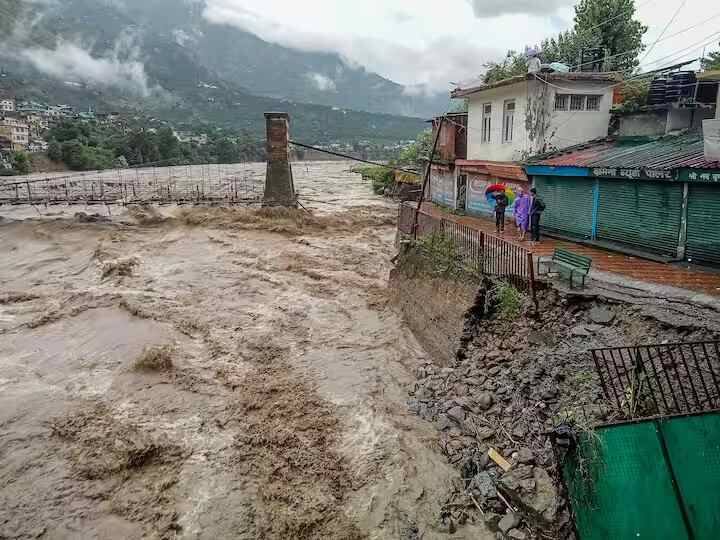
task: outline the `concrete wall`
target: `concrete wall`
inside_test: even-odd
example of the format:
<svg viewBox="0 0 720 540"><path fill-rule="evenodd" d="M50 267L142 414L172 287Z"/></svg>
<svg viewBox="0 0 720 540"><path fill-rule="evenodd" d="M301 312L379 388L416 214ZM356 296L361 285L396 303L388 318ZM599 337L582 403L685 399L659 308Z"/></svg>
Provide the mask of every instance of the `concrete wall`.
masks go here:
<svg viewBox="0 0 720 540"><path fill-rule="evenodd" d="M700 129L702 126L702 120L715 118L713 109L688 109L672 107L668 110L666 132L687 129Z"/></svg>
<svg viewBox="0 0 720 540"><path fill-rule="evenodd" d="M543 89L544 83L537 81L524 81L513 85L487 90L468 97L468 159L473 160L506 161L519 161L530 155L555 148L560 149L580 143L607 136L608 132L612 102L613 90L608 82L596 83L581 81L564 81L558 85L561 89L550 86ZM554 111L555 93L602 95L599 111ZM544 135L532 141L526 126L528 109L533 110L533 100L539 100L544 103L546 118L543 128ZM502 129L505 100L515 99L515 108L513 141L509 143L502 143ZM491 142L482 144L483 104L492 103L492 119Z"/></svg>
<svg viewBox="0 0 720 540"><path fill-rule="evenodd" d="M667 110L657 111L640 112L633 114L628 114L620 117L619 136L624 137L633 137L660 136L666 134L667 120Z"/></svg>
<svg viewBox="0 0 720 540"><path fill-rule="evenodd" d="M456 208L456 182L454 169L447 167L433 166L431 170L430 181L430 189L429 198L432 202L454 209Z"/></svg>
<svg viewBox="0 0 720 540"><path fill-rule="evenodd" d="M613 88L608 87L612 84L608 82L597 83L579 82L561 82L559 86L567 87L568 91L554 88L550 100L550 105L553 115L549 130L548 142L552 147L560 149L607 136L611 117L610 111L613 99ZM593 95L602 95L599 111L554 111L555 93L571 93Z"/></svg>

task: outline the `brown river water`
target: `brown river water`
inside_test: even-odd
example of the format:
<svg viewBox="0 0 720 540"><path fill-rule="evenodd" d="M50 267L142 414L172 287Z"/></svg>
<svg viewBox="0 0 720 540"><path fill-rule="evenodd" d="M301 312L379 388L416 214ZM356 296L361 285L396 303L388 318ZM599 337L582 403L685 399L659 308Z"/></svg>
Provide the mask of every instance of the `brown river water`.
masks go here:
<svg viewBox="0 0 720 540"><path fill-rule="evenodd" d="M312 213L195 207L111 208L112 220L88 223L73 216L77 212L108 214L106 207L0 207L0 363L0 538L97 539L172 538L449 538L440 532L438 516L456 475L436 447L437 430L407 411L407 390L425 353L388 303L387 280L394 251L395 205L374 195L345 162L294 164L297 188ZM164 347L172 362L170 369L142 370L135 363L149 347ZM485 538L485 532L466 527L453 538ZM257 164L253 173L262 176L263 164Z"/></svg>

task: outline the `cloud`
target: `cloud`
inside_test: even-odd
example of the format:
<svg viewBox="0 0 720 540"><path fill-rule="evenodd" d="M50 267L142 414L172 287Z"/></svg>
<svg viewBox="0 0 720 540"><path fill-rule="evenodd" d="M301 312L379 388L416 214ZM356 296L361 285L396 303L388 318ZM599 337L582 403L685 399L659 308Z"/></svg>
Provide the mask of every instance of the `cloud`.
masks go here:
<svg viewBox="0 0 720 540"><path fill-rule="evenodd" d="M95 57L87 50L75 43L60 41L53 49L45 48L36 48L22 49L19 53L20 57L29 63L42 73L64 81L81 82L104 87L114 87L147 98L151 93L144 64L136 59L136 53L124 50L122 45L117 45L110 55L103 57Z"/></svg>
<svg viewBox="0 0 720 540"><path fill-rule="evenodd" d="M305 75L319 90L329 92L337 92L337 87L335 81L328 77L319 73L309 73Z"/></svg>
<svg viewBox="0 0 720 540"><path fill-rule="evenodd" d="M272 17L243 6L236 0L210 0L203 15L209 22L234 26L254 34L267 41L287 47L308 52L336 53L351 67L362 67L398 82L405 87L408 95L443 93L450 91L450 82L478 75L486 61L502 56L503 50L492 47L482 47L475 45L462 35L450 33L420 42L406 43L407 40L392 41L390 36L368 36L325 29L321 32L305 29L295 24L283 22L292 18Z"/></svg>
<svg viewBox="0 0 720 540"><path fill-rule="evenodd" d="M519 14L540 15L550 16L555 14L558 10L564 7L575 4L575 0L545 0L541 1L537 0L466 0L472 5L475 16L479 18L490 18L505 15Z"/></svg>

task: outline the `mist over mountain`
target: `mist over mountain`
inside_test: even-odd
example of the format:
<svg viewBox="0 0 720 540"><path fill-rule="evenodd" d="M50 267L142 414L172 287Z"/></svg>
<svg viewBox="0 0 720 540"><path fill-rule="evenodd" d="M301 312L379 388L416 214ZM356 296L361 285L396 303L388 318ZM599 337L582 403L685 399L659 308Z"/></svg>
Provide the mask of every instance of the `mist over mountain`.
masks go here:
<svg viewBox="0 0 720 540"><path fill-rule="evenodd" d="M2 39L0 64L6 75L0 82L7 89L34 97L59 100L80 107L91 105L119 108L138 108L174 119L228 123L254 130L262 125L262 111L273 109L286 110L293 115L293 126L316 140L353 138L386 139L410 138L424 126L419 119L447 110L447 97L410 96L402 86L348 63L336 54L303 52L272 44L235 27L210 23L204 16L204 0L0 0L0 35Z"/></svg>

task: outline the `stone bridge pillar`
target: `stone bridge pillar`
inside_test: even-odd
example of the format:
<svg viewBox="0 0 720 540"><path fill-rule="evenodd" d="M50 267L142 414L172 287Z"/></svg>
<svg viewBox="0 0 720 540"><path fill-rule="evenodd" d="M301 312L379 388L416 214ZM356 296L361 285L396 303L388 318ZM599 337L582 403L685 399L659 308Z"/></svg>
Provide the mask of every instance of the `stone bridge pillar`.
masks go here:
<svg viewBox="0 0 720 540"><path fill-rule="evenodd" d="M293 176L289 158L289 114L280 112L265 112L267 135L267 167L263 206L274 206L297 207L297 201L294 188Z"/></svg>

